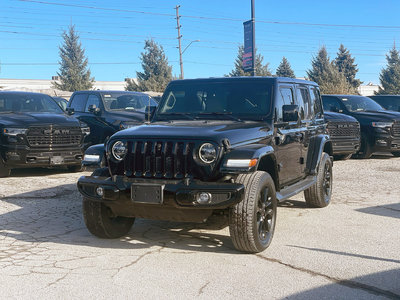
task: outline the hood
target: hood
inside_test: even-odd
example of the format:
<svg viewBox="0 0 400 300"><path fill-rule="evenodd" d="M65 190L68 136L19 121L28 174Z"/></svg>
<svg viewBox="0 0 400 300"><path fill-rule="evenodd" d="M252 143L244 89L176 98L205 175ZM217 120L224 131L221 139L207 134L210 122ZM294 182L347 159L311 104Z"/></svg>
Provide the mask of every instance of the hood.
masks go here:
<svg viewBox="0 0 400 300"><path fill-rule="evenodd" d="M351 115L357 119L361 124L365 124L373 122L380 122L378 121L387 122L400 121L400 113L389 111L377 111L373 112L367 111L369 112L352 112Z"/></svg>
<svg viewBox="0 0 400 300"><path fill-rule="evenodd" d="M30 126L57 125L66 126L79 126L79 121L75 117L65 114L43 113L33 113L25 112L23 113L12 113L0 114L0 125L5 126L12 126L24 128L28 128Z"/></svg>
<svg viewBox="0 0 400 300"><path fill-rule="evenodd" d="M344 114L340 113L328 112L324 112L324 118L326 122L330 122L328 121L335 122L341 122L339 121L346 122L357 122L357 121L354 117Z"/></svg>
<svg viewBox="0 0 400 300"><path fill-rule="evenodd" d="M272 126L263 122L242 122L228 121L224 122L218 121L174 121L173 123L159 122L147 124L120 131L113 135L111 139L138 138L150 139L155 138L165 139L196 140L213 141L219 144L227 138L232 146L236 146L240 144L255 143L264 139L268 136Z"/></svg>
<svg viewBox="0 0 400 300"><path fill-rule="evenodd" d="M141 112L133 111L108 111L109 115L110 113L114 119L118 119L120 121L136 121L141 123L142 122L145 120L145 113Z"/></svg>

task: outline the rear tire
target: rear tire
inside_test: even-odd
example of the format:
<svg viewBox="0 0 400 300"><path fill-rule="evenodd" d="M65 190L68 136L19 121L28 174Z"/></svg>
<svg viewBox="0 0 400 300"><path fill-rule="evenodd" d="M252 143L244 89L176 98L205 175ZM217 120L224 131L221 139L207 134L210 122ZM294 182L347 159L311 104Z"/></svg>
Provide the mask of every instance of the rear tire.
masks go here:
<svg viewBox="0 0 400 300"><path fill-rule="evenodd" d="M250 174L240 174L235 182L245 185L245 195L243 200L230 209L229 216L229 227L230 233L234 246L237 250L249 253L255 253L263 251L269 246L272 240L276 222L277 202L274 181L268 173L260 171Z"/></svg>
<svg viewBox="0 0 400 300"><path fill-rule="evenodd" d="M392 152L392 154L396 157L400 157L400 152Z"/></svg>
<svg viewBox="0 0 400 300"><path fill-rule="evenodd" d="M361 137L361 143L359 151L355 153L352 157L354 158L363 159L367 159L371 157L372 155L373 154L371 145L369 144L367 136L364 134L362 134Z"/></svg>
<svg viewBox="0 0 400 300"><path fill-rule="evenodd" d="M113 215L111 209L102 203L89 200L85 198L83 200L83 215L84 221L89 232L97 237L102 238L110 239L117 238L124 236L129 232L135 220L135 218L116 216Z"/></svg>
<svg viewBox="0 0 400 300"><path fill-rule="evenodd" d="M329 205L331 199L332 189L332 181L333 177L332 172L332 162L330 157L327 153L323 152L318 168L317 181L315 184L306 190L304 192L306 203L309 207L316 207L320 208L325 207Z"/></svg>

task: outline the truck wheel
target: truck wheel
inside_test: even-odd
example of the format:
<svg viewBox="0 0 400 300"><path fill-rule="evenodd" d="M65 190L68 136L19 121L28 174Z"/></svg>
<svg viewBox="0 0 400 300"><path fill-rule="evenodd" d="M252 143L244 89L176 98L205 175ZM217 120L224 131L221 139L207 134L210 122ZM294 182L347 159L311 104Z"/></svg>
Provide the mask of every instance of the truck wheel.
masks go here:
<svg viewBox="0 0 400 300"><path fill-rule="evenodd" d="M392 154L396 157L400 157L400 152L392 152Z"/></svg>
<svg viewBox="0 0 400 300"><path fill-rule="evenodd" d="M68 171L71 172L79 172L83 171L83 167L80 165L75 165L71 166L67 166Z"/></svg>
<svg viewBox="0 0 400 300"><path fill-rule="evenodd" d="M321 158L318 169L317 182L311 187L304 191L305 199L308 206L313 207L317 207L321 208L329 205L331 199L332 189L332 181L333 177L332 170L332 162L330 156L324 152Z"/></svg>
<svg viewBox="0 0 400 300"><path fill-rule="evenodd" d="M6 177L10 176L11 170L7 168L3 167L0 167L0 178Z"/></svg>
<svg viewBox="0 0 400 300"><path fill-rule="evenodd" d="M118 216L114 216L110 208L100 202L91 201L85 198L83 200L83 215L84 221L89 232L96 236L100 238L109 238L107 239L118 238L124 236L129 232L136 218L131 218Z"/></svg>
<svg viewBox="0 0 400 300"><path fill-rule="evenodd" d="M372 152L372 148L369 143L366 135L364 134L362 134L361 139L361 143L359 151L354 154L353 157L354 158L363 159L367 159L371 157L373 153Z"/></svg>
<svg viewBox="0 0 400 300"><path fill-rule="evenodd" d="M250 174L240 174L235 182L245 185L245 195L243 200L231 208L229 214L229 225L230 235L234 245L237 250L250 253L256 253L265 250L270 244L272 240L274 232L276 220L277 204L275 187L274 182L268 173L260 171Z"/></svg>

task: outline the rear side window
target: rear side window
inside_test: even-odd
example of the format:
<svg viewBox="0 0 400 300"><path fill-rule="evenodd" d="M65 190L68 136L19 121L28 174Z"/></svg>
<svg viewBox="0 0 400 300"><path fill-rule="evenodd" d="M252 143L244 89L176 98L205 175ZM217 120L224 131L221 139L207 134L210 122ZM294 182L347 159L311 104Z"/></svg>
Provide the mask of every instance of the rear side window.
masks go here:
<svg viewBox="0 0 400 300"><path fill-rule="evenodd" d="M299 106L301 119L304 120L310 120L312 117L310 106L310 96L307 88L305 87L301 87L296 89L297 103Z"/></svg>
<svg viewBox="0 0 400 300"><path fill-rule="evenodd" d="M321 99L320 94L318 89L314 87L311 87L310 90L311 91L310 96L311 96L310 101L311 109L313 110L314 114L314 115L317 119L322 118L322 110Z"/></svg>
<svg viewBox="0 0 400 300"><path fill-rule="evenodd" d="M294 102L293 91L291 87L282 86L279 88L279 92L277 96L277 101L275 109L275 120L279 122L283 121L282 108L283 105L289 105L294 104Z"/></svg>
<svg viewBox="0 0 400 300"><path fill-rule="evenodd" d="M86 106L87 94L77 94L69 101L71 102L69 107L73 108L75 112L76 111L79 112L84 112L85 106Z"/></svg>

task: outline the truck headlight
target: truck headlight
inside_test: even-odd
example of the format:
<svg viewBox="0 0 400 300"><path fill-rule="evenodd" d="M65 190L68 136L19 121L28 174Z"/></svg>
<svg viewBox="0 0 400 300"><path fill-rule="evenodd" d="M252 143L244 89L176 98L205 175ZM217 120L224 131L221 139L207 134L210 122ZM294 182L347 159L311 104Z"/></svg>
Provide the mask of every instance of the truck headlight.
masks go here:
<svg viewBox="0 0 400 300"><path fill-rule="evenodd" d="M121 141L118 141L113 144L111 151L114 158L115 159L119 161L123 160L127 152L127 148L125 143Z"/></svg>
<svg viewBox="0 0 400 300"><path fill-rule="evenodd" d="M199 157L202 162L209 164L213 163L216 160L217 156L217 150L215 146L213 144L209 143L203 143L199 149Z"/></svg>
<svg viewBox="0 0 400 300"><path fill-rule="evenodd" d="M3 131L4 134L10 136L14 136L26 134L26 133L28 129L24 128L15 128L9 127L11 128L4 128Z"/></svg>
<svg viewBox="0 0 400 300"><path fill-rule="evenodd" d="M379 128L383 128L392 127L393 123L394 122L373 122L371 123L373 127Z"/></svg>

